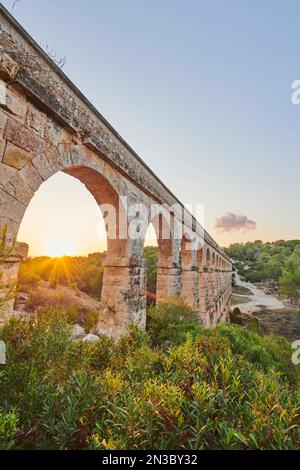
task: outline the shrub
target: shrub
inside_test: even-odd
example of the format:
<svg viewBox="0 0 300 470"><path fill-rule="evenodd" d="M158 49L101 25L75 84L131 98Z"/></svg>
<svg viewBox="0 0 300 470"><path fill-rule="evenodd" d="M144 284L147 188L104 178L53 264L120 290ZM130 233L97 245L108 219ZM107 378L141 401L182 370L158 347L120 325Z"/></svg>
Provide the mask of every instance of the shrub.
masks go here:
<svg viewBox="0 0 300 470"><path fill-rule="evenodd" d="M84 327L87 332L89 332L97 325L99 316L99 311L97 310L92 310L87 316L84 321Z"/></svg>
<svg viewBox="0 0 300 470"><path fill-rule="evenodd" d="M153 313L148 332L134 327L117 343L107 337L101 337L97 343L72 342L69 335L70 331L66 312L59 308L40 309L27 320L10 320L0 331L0 338L6 342L8 362L0 371L0 448L27 449L283 449L297 449L300 444L299 421L300 407L296 390L296 372L290 364L291 347L282 337L263 336L236 325L220 325L214 329L203 330L196 324L194 315L181 303L159 306ZM167 328L169 322L172 342L166 351L166 337L159 328Z"/></svg>
<svg viewBox="0 0 300 470"><path fill-rule="evenodd" d="M29 291L29 297L26 306L26 310L33 312L39 308L58 307L63 309L71 323L78 323L91 328L94 324L96 315L95 311L99 304L93 299L87 297L84 293L62 286L55 288L44 287L40 286Z"/></svg>
<svg viewBox="0 0 300 470"><path fill-rule="evenodd" d="M180 343L185 337L188 332L197 332L199 329L199 320L197 315L186 305L182 299L174 297L169 299L165 302L157 305L149 307L147 313L147 331L148 331L154 346L167 346Z"/></svg>
<svg viewBox="0 0 300 470"><path fill-rule="evenodd" d="M292 348L289 342L284 338L271 334L263 336L259 334L238 326L234 328L226 325L220 325L216 330L216 334L223 337L227 337L230 341L231 349L233 354L240 354L250 363L254 363L257 367L267 372L273 369L280 373L284 379L288 380L291 385L297 385L297 369L292 363L291 359L292 353Z"/></svg>
<svg viewBox="0 0 300 470"><path fill-rule="evenodd" d="M245 324L244 323L240 309L237 307L235 307L230 313L230 323L241 325Z"/></svg>
<svg viewBox="0 0 300 470"><path fill-rule="evenodd" d="M8 412L0 409L0 450L8 450L14 447L15 443L15 439L14 439L18 429L18 414L14 411L10 411Z"/></svg>

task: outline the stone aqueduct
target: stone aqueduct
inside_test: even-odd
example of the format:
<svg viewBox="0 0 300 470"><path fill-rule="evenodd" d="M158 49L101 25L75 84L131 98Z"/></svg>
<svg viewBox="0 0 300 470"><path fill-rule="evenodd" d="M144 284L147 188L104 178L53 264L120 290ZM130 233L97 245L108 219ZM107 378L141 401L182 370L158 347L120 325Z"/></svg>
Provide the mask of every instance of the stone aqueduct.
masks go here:
<svg viewBox="0 0 300 470"><path fill-rule="evenodd" d="M113 204L121 219L127 216L120 204L120 199L126 197L129 204L143 203L150 210L151 204L160 204L169 215L167 222L170 237L162 236L162 215L158 215L156 221L149 219L156 232L159 254L157 282L157 302L173 295L180 295L198 312L201 323L208 326L227 320L230 305L232 265L230 260L216 243L192 216L184 210L182 205L111 126L85 98L4 8L0 4L0 225L8 229L8 244L16 236L25 211L31 199L42 183L60 170L82 181L99 204ZM98 326L98 332L108 332L118 338L132 322L144 328L146 320L146 295L145 288L146 268L143 256L143 240L120 237L110 238L108 229L107 255L104 267L104 276L101 302L103 306ZM3 266L2 290L16 277L20 261L27 255L27 245L18 242ZM6 303L0 314L2 321L13 312L13 300ZM188 233L183 232L181 240L174 236L174 227L183 223L183 216ZM191 245L191 232L197 241Z"/></svg>

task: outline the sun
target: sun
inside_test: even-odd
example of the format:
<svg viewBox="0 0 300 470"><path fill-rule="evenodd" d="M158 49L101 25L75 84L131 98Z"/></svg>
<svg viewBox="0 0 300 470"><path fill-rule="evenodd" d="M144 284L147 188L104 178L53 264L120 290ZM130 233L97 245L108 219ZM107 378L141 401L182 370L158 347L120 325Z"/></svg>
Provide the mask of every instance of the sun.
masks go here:
<svg viewBox="0 0 300 470"><path fill-rule="evenodd" d="M46 255L54 258L66 256L74 256L75 254L75 243L70 239L65 239L60 237L58 238L51 238L53 239L47 241L45 248L45 253Z"/></svg>

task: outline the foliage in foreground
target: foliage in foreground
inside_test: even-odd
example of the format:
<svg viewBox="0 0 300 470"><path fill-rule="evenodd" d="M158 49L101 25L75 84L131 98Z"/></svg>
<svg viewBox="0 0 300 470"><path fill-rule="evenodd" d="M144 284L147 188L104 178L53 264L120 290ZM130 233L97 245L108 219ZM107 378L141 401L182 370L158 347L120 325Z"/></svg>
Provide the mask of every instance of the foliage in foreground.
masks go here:
<svg viewBox="0 0 300 470"><path fill-rule="evenodd" d="M174 318L171 306L159 307L159 316L152 311L148 333L134 328L117 344L105 336L96 344L69 341L69 324L60 309L42 310L32 315L28 322L12 320L2 328L0 336L7 344L8 364L0 368L0 448L41 449L191 449L224 448L228 449L259 448L292 449L299 447L299 407L296 389L295 371L290 364L291 348L284 339L273 336L264 337L238 326L222 325L213 330L203 330L195 326L193 317L180 315L178 303L174 308ZM158 334L165 321L162 316L175 325L168 331L170 344L167 350L165 337Z"/></svg>

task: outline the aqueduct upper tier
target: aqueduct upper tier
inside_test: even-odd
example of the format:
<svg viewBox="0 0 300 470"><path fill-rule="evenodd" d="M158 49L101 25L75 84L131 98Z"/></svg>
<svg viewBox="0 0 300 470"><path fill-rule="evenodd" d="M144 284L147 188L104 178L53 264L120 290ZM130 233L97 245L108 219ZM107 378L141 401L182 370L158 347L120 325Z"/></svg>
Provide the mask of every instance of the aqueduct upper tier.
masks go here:
<svg viewBox="0 0 300 470"><path fill-rule="evenodd" d="M42 183L59 171L63 171L82 181L100 206L106 221L108 245L104 271L102 306L97 330L119 337L131 322L143 327L146 321L146 292L145 283L147 270L143 256L144 240L148 223L153 223L157 238L159 255L156 298L160 301L174 295L180 295L197 312L203 324L210 325L227 320L230 302L232 265L230 260L218 245L151 170L71 82L5 9L0 4L0 226L8 229L8 246L17 235L22 218L31 199ZM17 242L13 252L7 257L3 268L2 291L16 278L20 261L26 256L26 245ZM6 303L0 314L2 321L12 313L13 304L12 300ZM114 217L109 212L109 206L115 209Z"/></svg>

